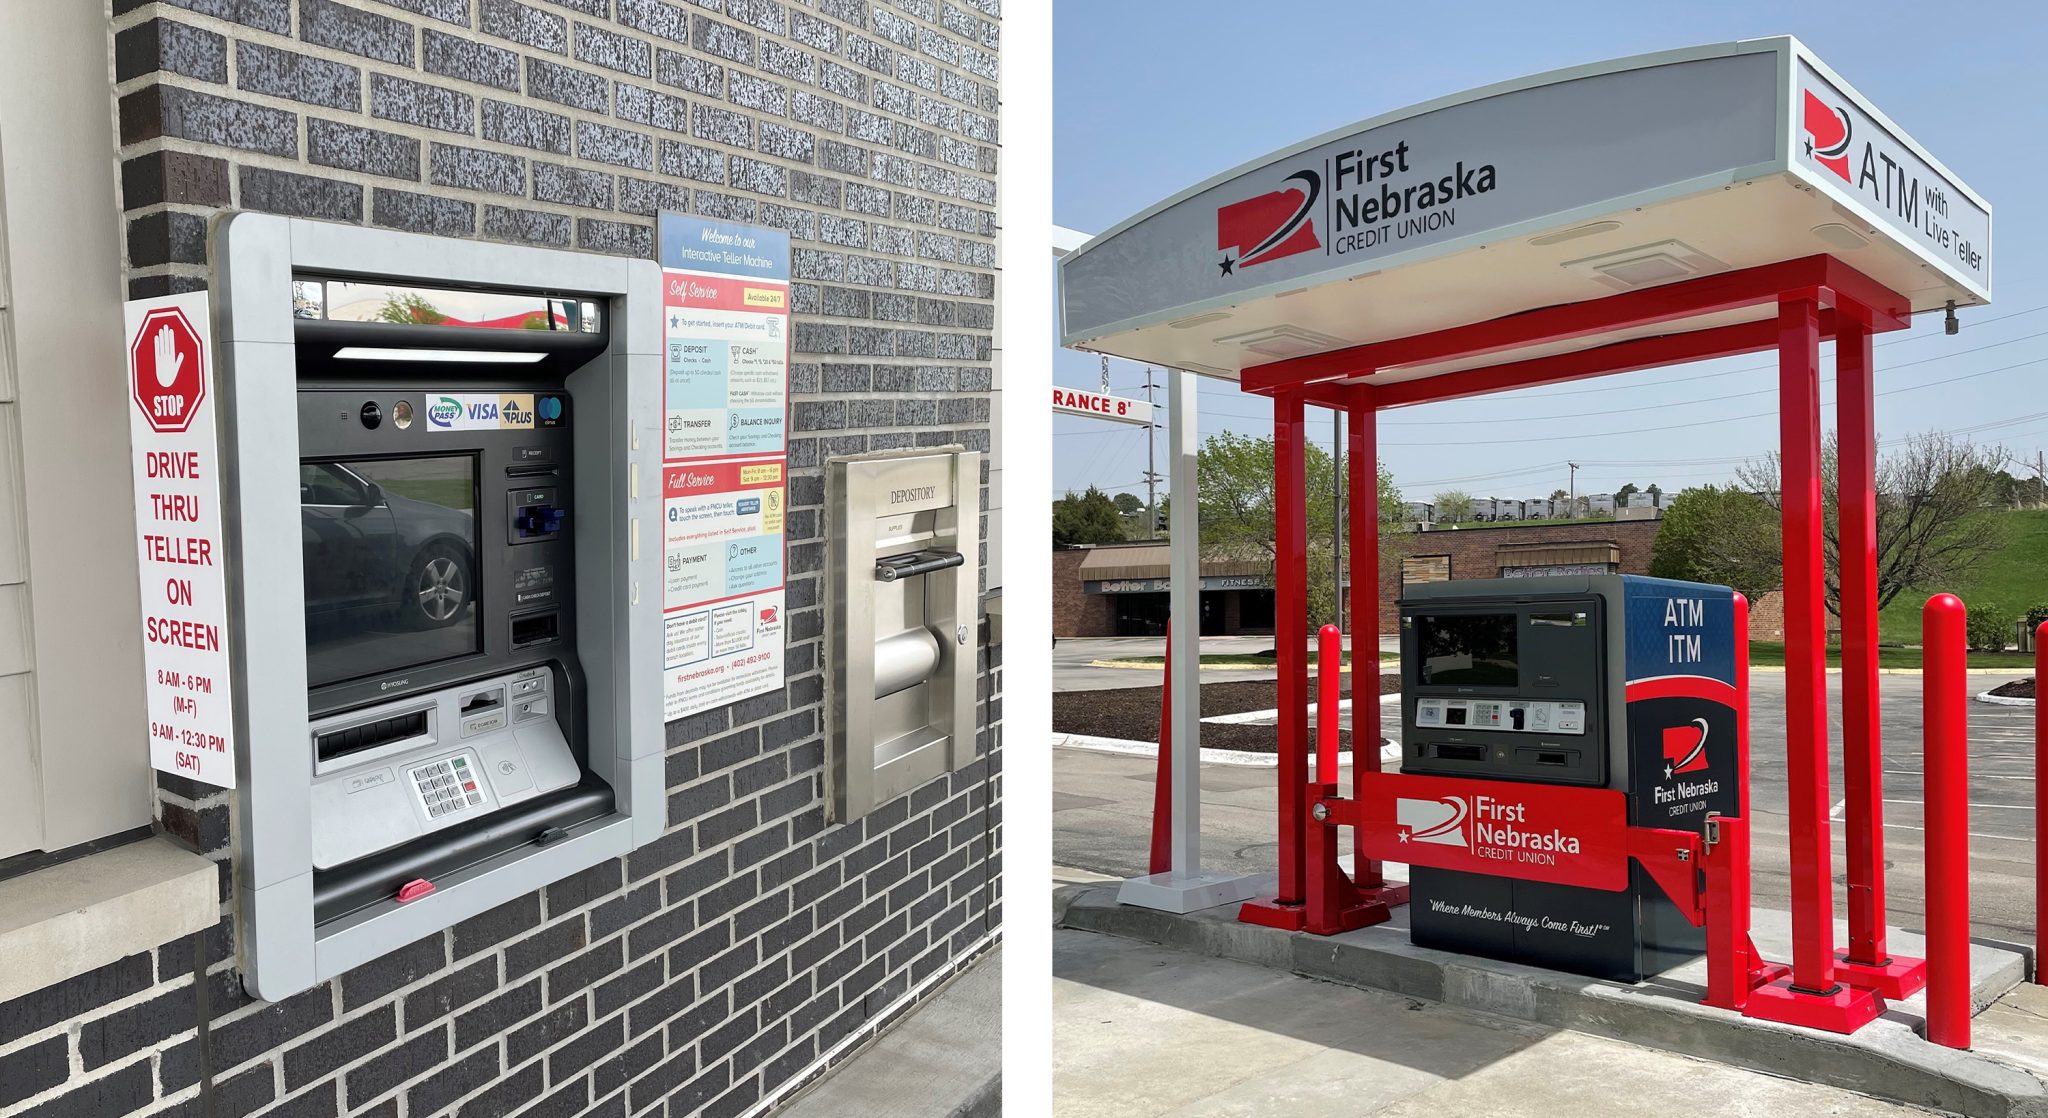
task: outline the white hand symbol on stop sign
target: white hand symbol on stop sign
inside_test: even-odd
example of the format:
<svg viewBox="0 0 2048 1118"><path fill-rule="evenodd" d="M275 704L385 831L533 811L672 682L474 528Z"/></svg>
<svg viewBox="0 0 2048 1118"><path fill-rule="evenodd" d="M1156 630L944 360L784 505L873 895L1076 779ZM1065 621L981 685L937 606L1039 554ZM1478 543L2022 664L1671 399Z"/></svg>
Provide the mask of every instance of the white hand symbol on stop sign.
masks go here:
<svg viewBox="0 0 2048 1118"><path fill-rule="evenodd" d="M169 387L177 378L182 369L185 356L178 351L175 333L169 325L163 325L154 336L154 367L156 379L160 387Z"/></svg>

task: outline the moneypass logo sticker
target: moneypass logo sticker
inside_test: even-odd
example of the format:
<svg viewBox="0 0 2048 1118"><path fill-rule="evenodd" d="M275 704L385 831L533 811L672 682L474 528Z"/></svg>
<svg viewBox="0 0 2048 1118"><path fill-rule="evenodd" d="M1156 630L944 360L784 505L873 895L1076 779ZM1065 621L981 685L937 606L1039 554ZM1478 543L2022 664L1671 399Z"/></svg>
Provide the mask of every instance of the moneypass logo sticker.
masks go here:
<svg viewBox="0 0 2048 1118"><path fill-rule="evenodd" d="M1807 154L1846 183L1852 182L1849 167L1848 152L1852 137L1851 119L1845 107L1831 106L1810 91L1804 91L1801 128L1807 135L1805 149Z"/></svg>
<svg viewBox="0 0 2048 1118"><path fill-rule="evenodd" d="M438 428L450 429L463 414L464 406L462 401L453 396L441 396L427 408L429 423Z"/></svg>

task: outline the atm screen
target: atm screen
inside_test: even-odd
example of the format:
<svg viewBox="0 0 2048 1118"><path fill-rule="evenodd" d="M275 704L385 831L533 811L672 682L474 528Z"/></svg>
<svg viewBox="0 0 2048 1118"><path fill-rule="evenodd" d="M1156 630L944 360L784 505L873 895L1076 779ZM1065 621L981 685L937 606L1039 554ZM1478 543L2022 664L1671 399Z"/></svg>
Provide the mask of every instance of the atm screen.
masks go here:
<svg viewBox="0 0 2048 1118"><path fill-rule="evenodd" d="M1514 686L1519 684L1517 615L1504 614L1423 614L1417 618L1418 644L1421 656L1420 681L1424 684L1498 686Z"/></svg>
<svg viewBox="0 0 2048 1118"><path fill-rule="evenodd" d="M477 466L474 454L425 457L302 462L300 482L309 687L409 669L481 650L475 565Z"/></svg>

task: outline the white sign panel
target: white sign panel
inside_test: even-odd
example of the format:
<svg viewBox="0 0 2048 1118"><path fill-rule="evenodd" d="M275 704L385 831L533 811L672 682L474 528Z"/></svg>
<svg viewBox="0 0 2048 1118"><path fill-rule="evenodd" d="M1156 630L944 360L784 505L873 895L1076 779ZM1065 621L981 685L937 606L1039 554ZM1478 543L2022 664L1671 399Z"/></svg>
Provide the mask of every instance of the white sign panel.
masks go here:
<svg viewBox="0 0 2048 1118"><path fill-rule="evenodd" d="M1991 284L1990 213L1947 176L1933 167L1802 60L1799 66L1796 95L1800 128L1794 139L1794 160L1832 193L1842 197L1876 224L1902 235L1905 240L1981 293L1988 293Z"/></svg>
<svg viewBox="0 0 2048 1118"><path fill-rule="evenodd" d="M672 720L783 687L786 626L784 615L787 404L789 325L789 250L786 232L664 213L660 223L665 355L663 486L664 719Z"/></svg>
<svg viewBox="0 0 2048 1118"><path fill-rule="evenodd" d="M125 304L132 462L143 625L144 668L152 767L205 783L231 789L235 784L234 740L219 488L219 465L207 295L201 292Z"/></svg>
<svg viewBox="0 0 2048 1118"><path fill-rule="evenodd" d="M1147 426L1152 423L1152 406L1149 402L1120 398L1105 394L1055 386L1052 389L1052 406L1055 411Z"/></svg>

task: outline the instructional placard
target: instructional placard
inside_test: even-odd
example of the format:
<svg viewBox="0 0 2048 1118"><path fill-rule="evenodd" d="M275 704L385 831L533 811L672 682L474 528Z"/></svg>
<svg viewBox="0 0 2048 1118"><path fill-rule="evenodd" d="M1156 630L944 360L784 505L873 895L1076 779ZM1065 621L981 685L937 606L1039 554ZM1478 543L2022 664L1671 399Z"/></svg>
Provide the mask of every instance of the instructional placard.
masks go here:
<svg viewBox="0 0 2048 1118"><path fill-rule="evenodd" d="M672 720L783 686L789 319L789 239L779 230L663 213L658 227L664 291L663 518L665 719Z"/></svg>
<svg viewBox="0 0 2048 1118"><path fill-rule="evenodd" d="M145 688L152 767L225 789L235 786L234 737L219 489L219 468L207 295L203 292L125 303L131 442L142 613Z"/></svg>

